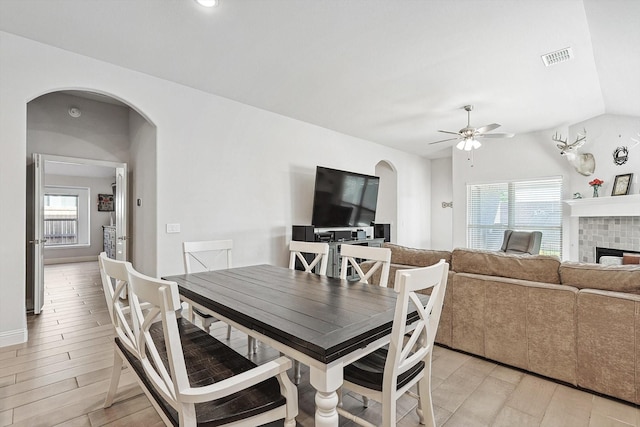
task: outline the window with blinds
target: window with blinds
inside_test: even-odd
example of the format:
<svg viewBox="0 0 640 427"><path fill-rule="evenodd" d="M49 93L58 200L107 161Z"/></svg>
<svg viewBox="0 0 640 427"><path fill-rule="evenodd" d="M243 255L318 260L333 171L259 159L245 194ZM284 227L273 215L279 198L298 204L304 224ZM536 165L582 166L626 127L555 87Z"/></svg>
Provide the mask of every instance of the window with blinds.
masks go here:
<svg viewBox="0 0 640 427"><path fill-rule="evenodd" d="M510 229L521 231L542 231L541 254L554 255L561 257L562 241L562 177L553 177L544 179L483 184L473 184L467 185L467 246L471 248L494 250L499 250L502 244L505 229Z"/></svg>

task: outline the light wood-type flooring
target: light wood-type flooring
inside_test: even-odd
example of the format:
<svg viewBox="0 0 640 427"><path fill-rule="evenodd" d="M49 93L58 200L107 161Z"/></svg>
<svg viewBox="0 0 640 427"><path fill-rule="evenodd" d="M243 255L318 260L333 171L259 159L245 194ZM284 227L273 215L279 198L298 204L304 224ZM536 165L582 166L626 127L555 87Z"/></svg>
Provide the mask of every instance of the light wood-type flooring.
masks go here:
<svg viewBox="0 0 640 427"><path fill-rule="evenodd" d="M122 375L116 403L109 409L102 408L113 360L113 331L107 311L96 262L49 266L45 267L46 301L43 314L28 317L29 342L25 344L0 348L0 426L161 426L162 422L128 370ZM575 426L640 426L640 411L634 406L572 388L484 360L437 346L433 360L433 396L438 426L503 426L507 427L544 426L570 427ZM314 394L308 379L308 369L303 369L303 380L299 387L300 414L297 419L299 426L313 426ZM344 396L344 407L375 423L380 413L380 405L374 402L365 410L357 396ZM403 397L399 406L399 427L418 427L414 399ZM246 353L246 336L235 330L228 344L241 353ZM261 344L255 359L259 363L277 357L277 353ZM226 327L218 321L211 332L225 341ZM353 426L350 421L341 418L341 426Z"/></svg>

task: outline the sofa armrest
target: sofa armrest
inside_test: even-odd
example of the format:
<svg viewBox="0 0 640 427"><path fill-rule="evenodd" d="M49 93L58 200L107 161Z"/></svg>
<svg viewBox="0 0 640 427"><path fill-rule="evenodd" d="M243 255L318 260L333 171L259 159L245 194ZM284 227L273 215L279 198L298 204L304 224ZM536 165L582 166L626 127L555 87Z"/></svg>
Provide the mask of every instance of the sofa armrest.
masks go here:
<svg viewBox="0 0 640 427"><path fill-rule="evenodd" d="M640 265L610 265L570 262L566 261L561 264L559 270L560 276L562 283L582 289L597 289L607 291L619 292L627 294L640 294Z"/></svg>
<svg viewBox="0 0 640 427"><path fill-rule="evenodd" d="M577 294L577 342L578 386L638 404L640 400L640 322L640 295L600 290L584 289Z"/></svg>

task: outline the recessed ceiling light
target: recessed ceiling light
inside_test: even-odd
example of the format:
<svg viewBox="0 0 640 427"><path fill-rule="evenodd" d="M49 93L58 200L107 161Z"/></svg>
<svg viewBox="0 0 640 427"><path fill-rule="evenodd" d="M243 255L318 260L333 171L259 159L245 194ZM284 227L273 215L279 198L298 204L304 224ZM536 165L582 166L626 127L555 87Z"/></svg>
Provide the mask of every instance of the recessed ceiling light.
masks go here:
<svg viewBox="0 0 640 427"><path fill-rule="evenodd" d="M196 0L196 2L202 6L210 8L218 5L218 0Z"/></svg>

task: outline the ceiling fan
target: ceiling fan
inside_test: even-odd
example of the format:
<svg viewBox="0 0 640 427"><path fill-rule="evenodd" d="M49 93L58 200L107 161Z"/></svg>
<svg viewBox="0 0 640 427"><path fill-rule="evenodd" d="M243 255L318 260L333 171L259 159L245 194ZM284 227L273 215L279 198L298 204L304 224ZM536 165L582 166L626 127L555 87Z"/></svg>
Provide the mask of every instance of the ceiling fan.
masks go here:
<svg viewBox="0 0 640 427"><path fill-rule="evenodd" d="M430 144L435 144L448 141L457 140L461 140L456 146L457 149L467 151L479 148L482 144L477 139L484 138L510 138L515 135L512 133L485 133L502 126L499 124L495 123L476 128L470 126L470 113L473 109L473 105L467 105L463 107L467 112L468 118L467 126L459 130L458 132L442 130L438 130L439 132L456 135L456 137L449 138L429 143Z"/></svg>

